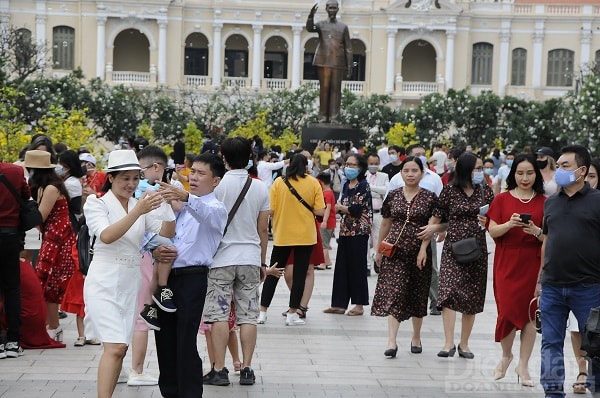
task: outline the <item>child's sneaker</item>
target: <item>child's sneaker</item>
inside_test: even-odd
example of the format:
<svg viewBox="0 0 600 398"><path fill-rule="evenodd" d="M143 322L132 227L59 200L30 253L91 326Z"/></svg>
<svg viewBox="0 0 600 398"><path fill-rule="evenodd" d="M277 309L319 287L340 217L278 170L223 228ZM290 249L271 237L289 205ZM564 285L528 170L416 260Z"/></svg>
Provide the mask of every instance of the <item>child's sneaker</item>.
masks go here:
<svg viewBox="0 0 600 398"><path fill-rule="evenodd" d="M173 300L173 293L171 289L167 286L159 286L154 293L152 297L153 300L160 309L166 312L176 312L177 308Z"/></svg>
<svg viewBox="0 0 600 398"><path fill-rule="evenodd" d="M149 329L160 331L160 325L158 317L158 310L155 306L150 304L145 304L143 311L138 316L145 322Z"/></svg>
<svg viewBox="0 0 600 398"><path fill-rule="evenodd" d="M24 355L24 351L23 349L18 342L7 342L5 346L5 351L6 357L11 358L16 358Z"/></svg>

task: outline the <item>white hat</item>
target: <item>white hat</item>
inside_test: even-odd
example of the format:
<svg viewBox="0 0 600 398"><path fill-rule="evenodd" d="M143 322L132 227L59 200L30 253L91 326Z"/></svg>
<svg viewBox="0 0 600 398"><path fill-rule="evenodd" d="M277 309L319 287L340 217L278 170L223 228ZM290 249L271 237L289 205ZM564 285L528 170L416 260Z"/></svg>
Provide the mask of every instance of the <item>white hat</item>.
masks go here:
<svg viewBox="0 0 600 398"><path fill-rule="evenodd" d="M132 150L115 150L109 153L108 164L107 168L103 171L110 172L132 170L141 170L138 159L135 152Z"/></svg>
<svg viewBox="0 0 600 398"><path fill-rule="evenodd" d="M92 154L88 153L81 153L79 156L79 160L91 163L95 166L96 164L96 160L94 156Z"/></svg>

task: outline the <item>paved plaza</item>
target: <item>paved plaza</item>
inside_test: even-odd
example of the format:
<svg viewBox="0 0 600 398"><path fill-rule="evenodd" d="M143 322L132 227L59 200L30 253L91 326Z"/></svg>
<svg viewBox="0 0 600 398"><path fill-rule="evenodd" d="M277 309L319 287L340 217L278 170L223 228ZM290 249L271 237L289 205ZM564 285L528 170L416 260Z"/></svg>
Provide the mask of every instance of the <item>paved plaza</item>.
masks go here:
<svg viewBox="0 0 600 398"><path fill-rule="evenodd" d="M500 346L493 341L496 313L492 287L492 256L491 254L485 312L477 316L470 344L475 357L472 361L461 358L440 358L436 356L443 343L442 320L440 316L427 316L424 321L422 336L423 354L410 354L411 323L407 322L400 326L398 356L394 359L386 359L383 354L386 347L387 319L368 316L370 308L366 307L365 315L357 317L323 314L322 310L329 307L333 270L316 271L315 286L305 326L287 327L281 312L287 309L288 291L284 283L280 282L266 324L259 325L258 341L253 364L257 378L255 386L239 386L237 374L230 373L231 385L227 387L205 386L204 397L268 398L276 397L503 397L544 396L539 382L539 337L532 357L530 370L536 385L533 389L518 385L514 369L516 361L511 364L505 379L494 383L491 374L500 356ZM0 398L63 398L96 397L95 381L101 348L97 346L72 347L77 336L73 314L66 319L61 321L65 331L66 349L28 350L18 359L0 359ZM114 397L119 398L161 398L158 387L129 387L125 384L118 384ZM567 376L566 390L569 397L582 396L572 394L570 386L577 373L570 344L566 344ZM147 372L158 374L154 339L151 334L146 363ZM204 336L198 335L198 345L205 369L209 369ZM377 276L369 277L370 296L373 297ZM129 353L124 364L129 367L131 361ZM232 371L233 366L228 355L227 366ZM489 247L493 250L493 242L489 239ZM460 325L457 321L457 341ZM515 358L518 353L517 345L514 350Z"/></svg>

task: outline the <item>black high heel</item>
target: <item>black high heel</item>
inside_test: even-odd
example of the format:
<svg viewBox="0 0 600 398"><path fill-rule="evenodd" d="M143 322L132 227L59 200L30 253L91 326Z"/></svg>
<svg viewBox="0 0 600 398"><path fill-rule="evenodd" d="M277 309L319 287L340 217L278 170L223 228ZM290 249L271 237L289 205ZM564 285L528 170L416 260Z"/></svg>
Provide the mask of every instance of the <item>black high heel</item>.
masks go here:
<svg viewBox="0 0 600 398"><path fill-rule="evenodd" d="M423 343L419 342L420 345L418 346L412 345L412 341L411 343L411 353L415 354L419 354L422 353L422 344Z"/></svg>
<svg viewBox="0 0 600 398"><path fill-rule="evenodd" d="M461 357L467 359L472 359L474 358L474 354L471 352L463 351L460 346L461 345L458 345L458 349L459 357Z"/></svg>
<svg viewBox="0 0 600 398"><path fill-rule="evenodd" d="M384 353L384 356L391 358L395 358L397 354L398 349L397 345L395 349L386 349Z"/></svg>
<svg viewBox="0 0 600 398"><path fill-rule="evenodd" d="M456 346L454 345L450 350L446 351L443 350L438 352L437 356L440 357L452 357L455 355L456 351Z"/></svg>

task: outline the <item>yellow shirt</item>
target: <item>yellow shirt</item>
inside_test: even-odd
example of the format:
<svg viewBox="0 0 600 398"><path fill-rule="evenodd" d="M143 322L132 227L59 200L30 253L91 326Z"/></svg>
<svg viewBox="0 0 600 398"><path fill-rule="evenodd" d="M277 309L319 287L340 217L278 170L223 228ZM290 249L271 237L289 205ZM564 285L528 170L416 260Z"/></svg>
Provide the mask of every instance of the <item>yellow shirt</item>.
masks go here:
<svg viewBox="0 0 600 398"><path fill-rule="evenodd" d="M282 178L277 178L274 182L270 190L270 205L273 212L273 231L274 245L279 246L294 246L311 245L316 244L317 239L314 215L292 194ZM314 177L308 175L303 178L296 180L290 178L288 180L302 198L311 206L316 210L324 209L325 206L322 189L319 183Z"/></svg>
<svg viewBox="0 0 600 398"><path fill-rule="evenodd" d="M318 161L320 165L327 165L329 160L334 158L333 152L331 151L319 150L315 150L313 153L313 158Z"/></svg>
<svg viewBox="0 0 600 398"><path fill-rule="evenodd" d="M189 176L191 171L191 169L187 167L179 171L179 174L187 178L187 181L183 180L180 181L182 184L185 190L188 192L190 191Z"/></svg>

